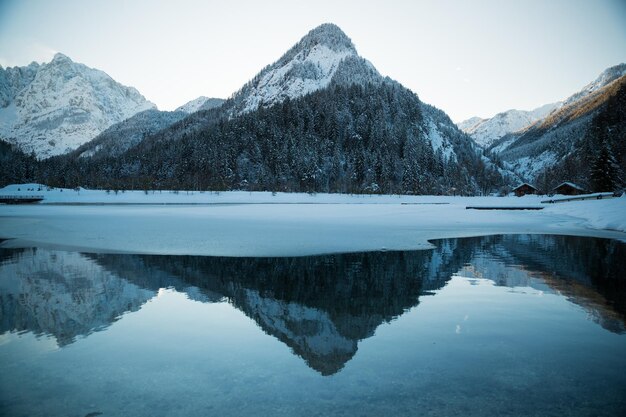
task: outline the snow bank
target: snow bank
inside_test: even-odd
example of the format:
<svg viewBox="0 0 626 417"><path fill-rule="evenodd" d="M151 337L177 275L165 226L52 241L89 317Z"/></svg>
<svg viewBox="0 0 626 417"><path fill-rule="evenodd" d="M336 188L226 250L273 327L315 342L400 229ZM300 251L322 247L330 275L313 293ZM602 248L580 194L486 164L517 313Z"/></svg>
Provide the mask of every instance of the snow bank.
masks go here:
<svg viewBox="0 0 626 417"><path fill-rule="evenodd" d="M545 205L546 209L538 211L496 211L466 210L467 205L529 206L542 204L539 196L513 197L365 196L326 194L300 194L231 192L217 193L159 193L127 192L116 195L100 191L42 190L48 204L0 206L0 238L11 238L2 245L6 247L46 246L91 252L120 252L154 254L232 256L300 256L329 253L382 250L409 250L431 248L429 240L445 238L500 234L561 234L604 237L626 240L626 198ZM10 192L32 194L35 187L22 185L0 190L1 195ZM146 203L155 205L130 204L98 205L102 203ZM182 205L156 205L174 202Z"/></svg>
<svg viewBox="0 0 626 417"><path fill-rule="evenodd" d="M584 224L588 227L596 229L614 230L615 231L626 232L626 195L622 195L622 197L609 199L578 201L563 203L557 203L552 206L547 207L545 211L560 215L564 215L584 219Z"/></svg>

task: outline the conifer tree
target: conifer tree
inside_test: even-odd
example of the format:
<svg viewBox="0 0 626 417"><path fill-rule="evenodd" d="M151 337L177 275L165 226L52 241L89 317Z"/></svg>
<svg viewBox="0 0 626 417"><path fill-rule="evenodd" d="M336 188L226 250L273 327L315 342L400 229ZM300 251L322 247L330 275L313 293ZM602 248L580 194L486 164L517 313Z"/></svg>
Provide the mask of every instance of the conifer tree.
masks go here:
<svg viewBox="0 0 626 417"><path fill-rule="evenodd" d="M604 140L601 144L600 149L593 160L590 172L591 182L594 191L598 192L609 191L614 191L622 185L621 174L619 166L609 144Z"/></svg>

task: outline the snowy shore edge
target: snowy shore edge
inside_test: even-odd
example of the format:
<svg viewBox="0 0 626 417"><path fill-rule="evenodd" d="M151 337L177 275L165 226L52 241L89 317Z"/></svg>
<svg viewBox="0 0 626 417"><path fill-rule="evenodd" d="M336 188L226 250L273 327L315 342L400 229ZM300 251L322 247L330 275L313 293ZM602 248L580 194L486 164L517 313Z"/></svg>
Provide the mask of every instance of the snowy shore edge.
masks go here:
<svg viewBox="0 0 626 417"><path fill-rule="evenodd" d="M626 240L626 197L542 205L545 196L501 197L405 196L387 195L301 194L239 191L213 192L125 191L52 189L42 188L36 184L19 184L0 189L0 194L44 195L44 202L30 205L0 205L0 238L5 239L3 247L45 246L92 252L114 252L181 255L232 256L300 256L330 253L382 250L411 250L430 248L429 240L495 234L561 234L601 237ZM543 210L465 210L471 206L543 206Z"/></svg>

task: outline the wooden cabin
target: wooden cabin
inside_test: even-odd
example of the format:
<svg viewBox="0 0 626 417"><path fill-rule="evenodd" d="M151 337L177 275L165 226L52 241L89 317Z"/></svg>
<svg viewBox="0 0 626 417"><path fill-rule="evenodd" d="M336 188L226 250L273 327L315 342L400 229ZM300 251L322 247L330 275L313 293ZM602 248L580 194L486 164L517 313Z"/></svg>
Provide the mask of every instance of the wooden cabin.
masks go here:
<svg viewBox="0 0 626 417"><path fill-rule="evenodd" d="M515 196L520 197L529 194L538 194L538 189L532 185L527 183L522 183L512 190L514 192Z"/></svg>
<svg viewBox="0 0 626 417"><path fill-rule="evenodd" d="M552 194L567 195L578 195L585 194L586 190L576 184L569 182L563 182L552 190Z"/></svg>

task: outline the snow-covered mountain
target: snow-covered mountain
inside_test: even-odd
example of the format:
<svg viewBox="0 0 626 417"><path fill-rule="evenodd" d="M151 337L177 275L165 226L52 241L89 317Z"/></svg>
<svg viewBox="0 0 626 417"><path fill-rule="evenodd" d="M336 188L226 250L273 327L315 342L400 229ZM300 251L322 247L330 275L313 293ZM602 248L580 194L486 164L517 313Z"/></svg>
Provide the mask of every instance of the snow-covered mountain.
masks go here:
<svg viewBox="0 0 626 417"><path fill-rule="evenodd" d="M601 73L595 80L588 84L579 91L568 98L563 103L564 107L571 105L592 94L610 84L614 81L626 75L626 63L622 63L609 68L608 68Z"/></svg>
<svg viewBox="0 0 626 417"><path fill-rule="evenodd" d="M110 126L144 110L155 108L154 104L148 101L134 88L121 85L105 73L75 62L63 54L56 54L50 63L42 64L34 63L26 67L0 68L0 136L27 153L34 152L40 159L65 153L92 139Z"/></svg>
<svg viewBox="0 0 626 417"><path fill-rule="evenodd" d="M531 111L516 110L514 109L499 113L491 118L483 119L478 117L474 117L462 122L458 123L458 127L473 138L475 142L484 147L488 147L496 141L507 134L523 130L537 121L542 119L562 105L561 101L544 105Z"/></svg>
<svg viewBox="0 0 626 417"><path fill-rule="evenodd" d="M359 56L353 43L339 27L333 24L323 24L312 30L282 56L279 60L265 68L233 96L235 104L233 114L247 113L262 107L268 107L288 99L294 99L328 87L332 81L340 83L368 82L378 83L383 79L370 62Z"/></svg>
<svg viewBox="0 0 626 417"><path fill-rule="evenodd" d="M205 96L201 96L193 100L192 100L177 108L175 111L190 114L200 110L207 110L213 108L219 107L224 103L225 99L215 98L210 98Z"/></svg>
<svg viewBox="0 0 626 417"><path fill-rule="evenodd" d="M472 128L482 122L486 120L488 120L480 117L475 116L466 120L456 123L458 128L463 131L466 132L466 130Z"/></svg>
<svg viewBox="0 0 626 417"><path fill-rule="evenodd" d="M622 155L621 149L626 148L623 133L625 120L623 99L626 94L626 64L620 64L606 70L594 81L565 100L560 107L524 130L506 135L492 144L489 150L495 153L527 181L541 180L541 185L548 190L562 181L574 181L584 186L588 183L591 159L599 144L594 142L599 131L611 131L607 138L616 154ZM624 167L626 160L619 163Z"/></svg>

